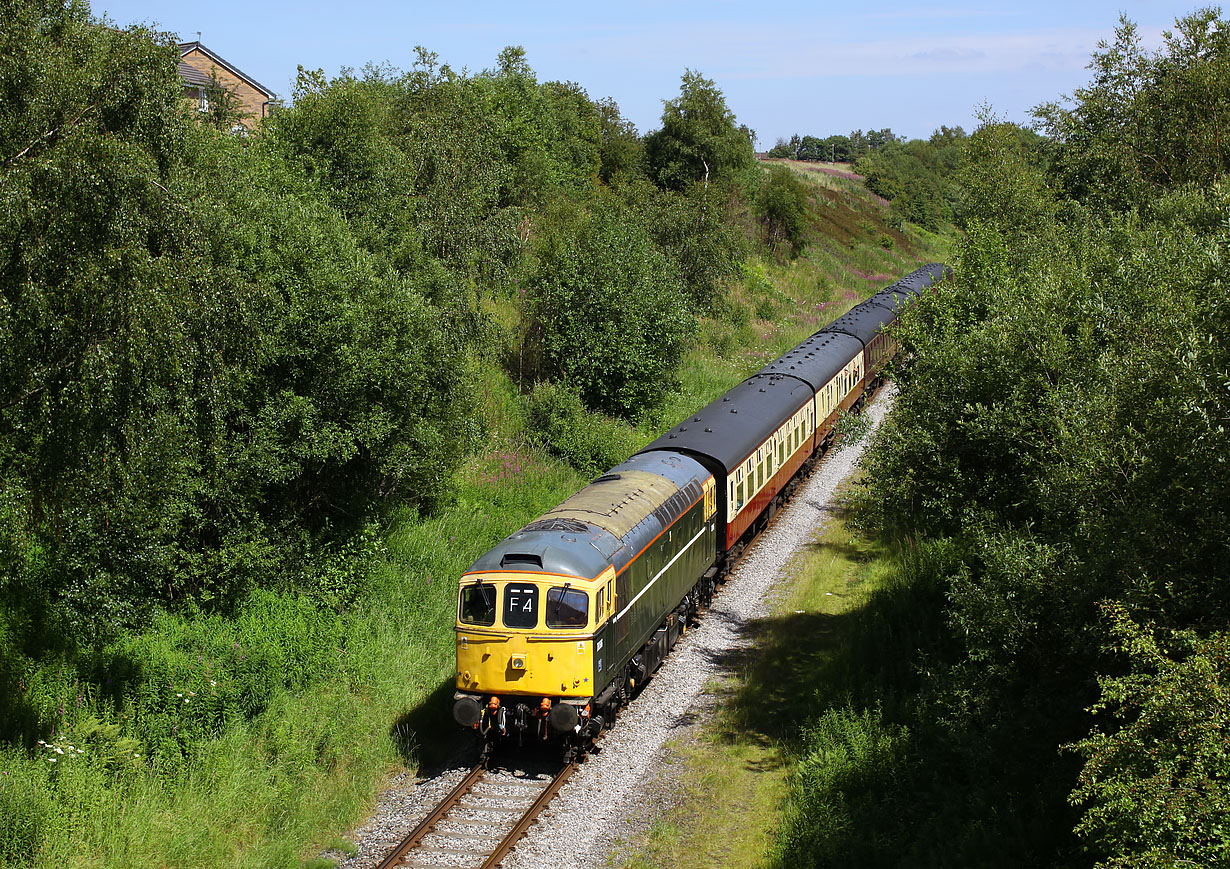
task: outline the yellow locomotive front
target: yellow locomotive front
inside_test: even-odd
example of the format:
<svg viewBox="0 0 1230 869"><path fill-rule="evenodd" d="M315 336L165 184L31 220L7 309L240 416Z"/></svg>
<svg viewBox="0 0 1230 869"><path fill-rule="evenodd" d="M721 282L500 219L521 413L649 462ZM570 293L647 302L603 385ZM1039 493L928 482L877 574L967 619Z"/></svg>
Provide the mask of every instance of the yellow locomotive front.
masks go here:
<svg viewBox="0 0 1230 869"><path fill-rule="evenodd" d="M466 574L461 580L456 623L456 689L454 715L459 723L482 731L483 737L532 735L542 740L553 734L573 732L589 723L590 701L595 693L595 633L608 615L614 572L609 567L595 579L530 571L490 571Z"/></svg>

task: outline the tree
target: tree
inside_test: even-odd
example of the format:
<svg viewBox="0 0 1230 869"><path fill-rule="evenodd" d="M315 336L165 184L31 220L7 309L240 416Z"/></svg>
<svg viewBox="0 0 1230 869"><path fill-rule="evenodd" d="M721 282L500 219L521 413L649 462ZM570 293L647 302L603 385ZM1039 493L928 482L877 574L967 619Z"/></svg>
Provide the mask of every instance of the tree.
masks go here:
<svg viewBox="0 0 1230 869"><path fill-rule="evenodd" d="M0 119L0 243L9 254L0 264L0 475L4 483L0 538L16 540L22 557L0 560L0 609L18 613L31 648L61 636L86 644L151 617L158 606L230 607L256 584L313 589L315 543L348 536L388 506L410 502L428 509L448 493L448 475L473 437L463 355L468 332L461 314L432 307L424 297L442 295L448 280L438 268L398 271L355 239L351 222L269 142L243 143L190 120L182 102L173 40L98 26L80 6L25 5L0 34L0 78L11 85ZM365 182L376 176L363 160L350 165Z"/></svg>
<svg viewBox="0 0 1230 869"><path fill-rule="evenodd" d="M660 187L679 191L696 182L725 182L733 180L753 166L755 159L751 130L736 124L736 119L716 85L696 71L688 70L683 75L679 98L663 102L662 128L647 135L645 141L646 157L650 175Z"/></svg>
<svg viewBox="0 0 1230 869"><path fill-rule="evenodd" d="M225 132L234 132L237 126L246 129L247 122L251 120L251 114L245 110L242 102L236 93L218 78L216 68L210 68L210 82L205 88L207 108L202 115L204 121L217 130Z"/></svg>
<svg viewBox="0 0 1230 869"><path fill-rule="evenodd" d="M1091 64L1094 74L1089 86L1075 90L1070 109L1057 102L1037 106L1033 112L1052 141L1051 153L1057 174L1069 195L1099 209L1119 210L1149 205L1158 192L1190 183L1203 184L1223 174L1230 165L1230 25L1221 19L1217 10L1209 8L1177 20L1175 30L1165 32L1163 47L1151 54L1142 48L1138 28L1125 16L1121 18L1112 44L1101 42Z"/></svg>
<svg viewBox="0 0 1230 869"><path fill-rule="evenodd" d="M553 220L539 250L537 266L526 284L527 354L538 376L565 383L578 391L588 407L615 415L630 416L655 408L665 396L676 367L695 324L675 268L655 247L640 225L613 202L595 200L586 212L569 209Z"/></svg>
<svg viewBox="0 0 1230 869"><path fill-rule="evenodd" d="M756 197L756 211L764 226L766 238L772 250L784 243L790 245L791 257L798 257L805 243L805 232L807 225L807 206L809 199L806 186L792 170L780 165L770 166L768 175L762 182Z"/></svg>
<svg viewBox="0 0 1230 869"><path fill-rule="evenodd" d="M603 182L609 184L618 178L628 178L644 174L644 147L633 123L622 117L617 103L611 97L597 101L599 120L599 155L600 159L599 176Z"/></svg>

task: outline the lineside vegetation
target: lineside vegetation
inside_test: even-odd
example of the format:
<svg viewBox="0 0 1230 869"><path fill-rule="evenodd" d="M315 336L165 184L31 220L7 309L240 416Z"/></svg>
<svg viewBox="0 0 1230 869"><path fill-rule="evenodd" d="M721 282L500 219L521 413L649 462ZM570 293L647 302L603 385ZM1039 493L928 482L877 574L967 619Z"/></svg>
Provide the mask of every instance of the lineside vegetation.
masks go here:
<svg viewBox="0 0 1230 869"><path fill-rule="evenodd" d="M291 102L245 140L184 107L171 35L102 25L82 2L20 0L0 9L0 502L0 865L290 866L317 852L363 815L387 771L427 753L451 664L454 579L479 553L583 483L577 472L608 466L884 281L936 257L943 238L883 222L883 206L853 181L781 183L768 206L749 140L714 83L687 70L658 131L642 138L609 100L593 100L575 83L538 81L519 47L503 51L489 70L461 75L421 49L406 70L372 67L333 78L302 69Z"/></svg>
<svg viewBox="0 0 1230 869"><path fill-rule="evenodd" d="M1230 24L1214 9L1181 18L1157 52L1143 51L1136 28L1127 19L1093 56L1091 81L1069 100L1036 108L1042 138L1030 137L987 112L966 146L960 181L964 235L954 262L957 281L920 300L900 326L912 363L899 374L901 396L866 457L870 483L858 515L865 528L912 542L904 576L935 606L923 632L903 611L885 635L905 638L909 669L883 684L883 668L868 665L848 707L827 703L804 732L793 792L773 863L785 866L967 865L1144 867L1230 866L1230 743L1227 732L1230 523L1230 357L1227 353L1227 127L1221 107L1230 97Z"/></svg>

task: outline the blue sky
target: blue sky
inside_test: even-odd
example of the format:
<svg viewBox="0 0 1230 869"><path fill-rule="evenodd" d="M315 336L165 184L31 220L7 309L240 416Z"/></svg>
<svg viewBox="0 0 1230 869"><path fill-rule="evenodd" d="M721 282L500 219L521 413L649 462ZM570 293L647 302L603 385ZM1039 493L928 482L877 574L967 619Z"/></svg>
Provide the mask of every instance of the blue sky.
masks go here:
<svg viewBox="0 0 1230 869"><path fill-rule="evenodd" d="M581 84L593 98L612 97L642 134L659 126L662 100L676 96L684 68L696 69L719 84L738 120L756 130L761 150L792 133L826 135L887 126L905 137L925 137L942 123L974 129L977 106L987 102L998 116L1025 122L1031 106L1068 94L1088 80L1087 63L1099 40L1111 40L1121 11L1138 24L1146 46L1159 46L1162 31L1201 4L1146 0L1125 4L1099 0L998 5L993 3L847 0L843 3L667 2L632 0L602 4L490 2L308 2L157 2L150 0L93 0L93 10L121 25L145 21L192 41L199 30L205 46L288 99L298 64L334 75L343 67L362 68L368 61L410 68L416 44L426 47L455 69L476 72L492 66L502 47L521 44L540 81L567 80Z"/></svg>

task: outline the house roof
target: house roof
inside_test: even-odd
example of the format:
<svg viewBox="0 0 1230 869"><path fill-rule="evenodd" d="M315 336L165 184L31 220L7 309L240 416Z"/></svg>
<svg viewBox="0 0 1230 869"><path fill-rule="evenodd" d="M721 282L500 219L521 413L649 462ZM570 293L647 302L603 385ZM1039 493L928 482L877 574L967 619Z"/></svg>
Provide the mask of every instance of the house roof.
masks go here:
<svg viewBox="0 0 1230 869"><path fill-rule="evenodd" d="M181 60L177 65L179 77L185 84L194 85L200 87L205 87L210 85L210 76Z"/></svg>
<svg viewBox="0 0 1230 869"><path fill-rule="evenodd" d="M179 43L181 58L196 50L210 58L216 65L225 69L271 99L276 98L276 93L262 85L254 79L210 50L198 41ZM181 77L190 84L208 84L209 76L204 76L204 83L186 76L184 71L187 64L182 61L178 64ZM197 75L201 75L200 71L192 70Z"/></svg>

